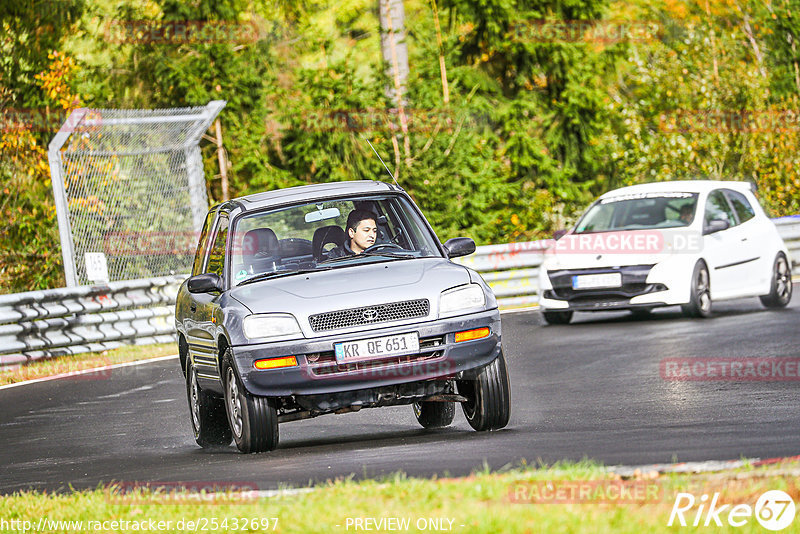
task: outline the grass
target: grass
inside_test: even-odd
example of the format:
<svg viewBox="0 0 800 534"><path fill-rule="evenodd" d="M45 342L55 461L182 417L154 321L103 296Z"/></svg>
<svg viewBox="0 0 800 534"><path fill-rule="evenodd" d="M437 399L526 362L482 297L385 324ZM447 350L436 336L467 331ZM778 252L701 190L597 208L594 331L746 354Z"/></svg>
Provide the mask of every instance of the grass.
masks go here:
<svg viewBox="0 0 800 534"><path fill-rule="evenodd" d="M35 360L23 366L0 371L0 386L40 378L79 371L116 364L148 359L163 356L177 354L177 343L168 343L166 344L142 345L129 345L107 351L64 356L41 360Z"/></svg>
<svg viewBox="0 0 800 534"><path fill-rule="evenodd" d="M399 524L379 523L392 518L408 521L408 532L435 531L431 526L446 527L452 532L474 533L499 532L618 532L622 533L696 531L765 532L753 516L740 528L727 525L727 511L719 515L724 527L702 527L691 527L698 506L685 514L689 527L666 526L677 494L688 491L696 496L720 494L718 504L749 504L752 508L763 491L779 489L785 491L799 504L800 498L796 485L800 464L791 462L757 468L749 467L714 474L647 474L626 482L660 487L661 491L656 502L641 503L591 502L584 504L547 504L511 502L519 486L543 488L544 481L594 481L602 487L621 483L618 476L593 463L581 462L536 469L525 466L500 473L482 471L461 479L417 479L398 474L379 480L354 481L342 480L327 483L307 492L249 499L246 494L229 494L227 502L208 504L209 494L179 494L148 490L114 494L107 488L58 494L31 492L16 493L0 501L0 518L36 524L44 517L50 521L84 521L80 528L50 524L50 531L76 532L93 528L123 532L136 530L132 524L89 524L88 521L163 521L160 531L249 531L272 532L277 517L277 532L365 532L368 525L374 531L390 531ZM246 529L241 528L245 517L249 521Z"/></svg>

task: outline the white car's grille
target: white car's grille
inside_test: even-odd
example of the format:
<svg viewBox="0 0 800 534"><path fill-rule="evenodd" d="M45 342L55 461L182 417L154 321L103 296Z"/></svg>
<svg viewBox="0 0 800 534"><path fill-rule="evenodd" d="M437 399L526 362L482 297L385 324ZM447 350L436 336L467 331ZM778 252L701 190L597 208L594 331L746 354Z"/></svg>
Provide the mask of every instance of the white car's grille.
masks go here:
<svg viewBox="0 0 800 534"><path fill-rule="evenodd" d="M425 317L429 314L430 302L426 299L413 300L368 306L335 311L310 316L309 320L312 330L316 332L326 331L363 325L381 323L405 319Z"/></svg>

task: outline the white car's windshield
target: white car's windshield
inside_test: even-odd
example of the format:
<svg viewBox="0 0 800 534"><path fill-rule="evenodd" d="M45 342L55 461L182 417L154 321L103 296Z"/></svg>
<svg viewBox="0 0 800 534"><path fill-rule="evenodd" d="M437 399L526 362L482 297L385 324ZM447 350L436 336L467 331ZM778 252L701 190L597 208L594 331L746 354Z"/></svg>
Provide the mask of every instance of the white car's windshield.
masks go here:
<svg viewBox="0 0 800 534"><path fill-rule="evenodd" d="M424 257L442 257L436 244L435 237L410 203L396 194L310 202L305 204L258 212L240 217L236 222L231 244L231 279L234 285L254 280L329 269L346 265Z"/></svg>
<svg viewBox="0 0 800 534"><path fill-rule="evenodd" d="M579 233L682 227L690 225L694 219L697 203L698 194L692 193L676 192L672 193L646 193L622 195L602 199L593 204L577 224L574 233Z"/></svg>

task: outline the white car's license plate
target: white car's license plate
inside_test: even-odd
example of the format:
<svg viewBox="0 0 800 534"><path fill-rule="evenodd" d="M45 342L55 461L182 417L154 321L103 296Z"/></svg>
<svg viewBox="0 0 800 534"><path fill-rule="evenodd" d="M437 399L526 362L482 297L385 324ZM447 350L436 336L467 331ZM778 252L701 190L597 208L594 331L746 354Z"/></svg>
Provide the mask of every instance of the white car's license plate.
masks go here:
<svg viewBox="0 0 800 534"><path fill-rule="evenodd" d="M419 341L418 332L409 333L334 344L335 355L337 362L342 363L415 353L419 351Z"/></svg>
<svg viewBox="0 0 800 534"><path fill-rule="evenodd" d="M621 287L621 273L605 273L601 274L581 275L572 276L572 285L573 289L613 288L614 287Z"/></svg>

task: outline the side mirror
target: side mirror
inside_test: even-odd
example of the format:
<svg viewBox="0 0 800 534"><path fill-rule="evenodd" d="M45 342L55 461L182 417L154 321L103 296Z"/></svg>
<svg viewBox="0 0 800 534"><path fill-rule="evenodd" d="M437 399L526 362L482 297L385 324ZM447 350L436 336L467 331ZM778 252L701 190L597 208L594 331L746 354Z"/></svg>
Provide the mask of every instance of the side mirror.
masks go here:
<svg viewBox="0 0 800 534"><path fill-rule="evenodd" d="M187 288L190 293L208 293L214 291L222 292L223 290L221 277L214 273L206 273L190 277L187 283Z"/></svg>
<svg viewBox="0 0 800 534"><path fill-rule="evenodd" d="M567 234L568 230L566 229L558 229L560 230L556 230L553 234L553 238L554 240L558 240L562 237Z"/></svg>
<svg viewBox="0 0 800 534"><path fill-rule="evenodd" d="M728 221L720 219L713 219L705 225L703 233L704 235L708 235L728 229L730 225Z"/></svg>
<svg viewBox="0 0 800 534"><path fill-rule="evenodd" d="M444 244L449 259L450 258L465 256L471 254L476 251L476 246L472 238L460 237L448 239Z"/></svg>

